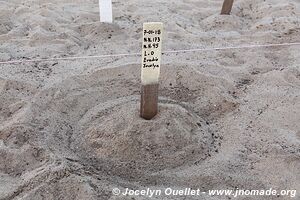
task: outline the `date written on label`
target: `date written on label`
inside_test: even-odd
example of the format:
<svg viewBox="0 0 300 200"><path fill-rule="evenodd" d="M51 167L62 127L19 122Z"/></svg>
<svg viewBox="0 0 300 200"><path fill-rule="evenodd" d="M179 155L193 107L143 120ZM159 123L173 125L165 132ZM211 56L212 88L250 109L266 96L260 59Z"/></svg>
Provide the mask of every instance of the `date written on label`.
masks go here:
<svg viewBox="0 0 300 200"><path fill-rule="evenodd" d="M143 35L142 56L142 83L149 84L158 82L159 74L160 73L161 57L162 35L162 30L163 24L159 22L151 22L149 23L144 23L143 28Z"/></svg>

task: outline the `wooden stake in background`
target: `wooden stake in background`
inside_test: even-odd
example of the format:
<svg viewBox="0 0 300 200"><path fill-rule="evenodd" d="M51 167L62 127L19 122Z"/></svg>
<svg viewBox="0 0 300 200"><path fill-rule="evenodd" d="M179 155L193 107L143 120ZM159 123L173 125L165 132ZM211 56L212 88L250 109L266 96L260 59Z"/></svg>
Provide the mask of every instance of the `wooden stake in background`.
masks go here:
<svg viewBox="0 0 300 200"><path fill-rule="evenodd" d="M229 15L232 9L233 4L234 0L224 0L224 2L222 8L221 14L224 15Z"/></svg>
<svg viewBox="0 0 300 200"><path fill-rule="evenodd" d="M162 33L163 29L163 24L159 22L153 22L149 23L143 23L143 36L142 59L141 82L142 83L141 92L140 116L145 119L149 120L153 118L158 112L158 94L159 82L158 84L159 79L161 60Z"/></svg>
<svg viewBox="0 0 300 200"><path fill-rule="evenodd" d="M112 11L112 0L99 0L99 4L100 18L100 22L112 23L113 22Z"/></svg>

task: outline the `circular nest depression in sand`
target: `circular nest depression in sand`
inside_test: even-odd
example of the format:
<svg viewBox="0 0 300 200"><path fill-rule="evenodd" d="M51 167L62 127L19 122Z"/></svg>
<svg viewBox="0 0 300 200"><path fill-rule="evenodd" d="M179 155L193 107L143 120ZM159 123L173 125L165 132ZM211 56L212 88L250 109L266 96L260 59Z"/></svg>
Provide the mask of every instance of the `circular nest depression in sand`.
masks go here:
<svg viewBox="0 0 300 200"><path fill-rule="evenodd" d="M139 115L140 83L139 65L131 65L122 67L102 69L90 74L72 77L59 84L54 85L35 94L34 98L26 104L24 111L20 117L21 123L26 125L32 134L27 134L26 141L12 141L19 143L19 146L30 141L38 141L38 145L61 157L73 159L84 166L93 167L99 171L124 177L130 179L132 172L143 176L150 172L157 172L161 170L183 166L201 162L215 150L220 143L207 122L207 115L213 116L232 111L236 107L230 96L225 96L222 87L230 88L230 84L218 79L196 72L195 69L184 66L165 66L162 73L161 79L159 101L159 113L152 121L144 120ZM6 144L11 144L10 137L5 140Z"/></svg>
<svg viewBox="0 0 300 200"><path fill-rule="evenodd" d="M110 105L106 104L99 104L87 113L79 122L80 136L76 142L79 146L98 158L105 159L110 159L114 161L134 163L139 169L154 171L161 170L167 168L179 166L195 159L204 159L207 155L212 139L211 134L209 134L208 129L204 124L202 119L180 106L175 104L164 103L160 104L160 112L153 120L149 121L140 118L138 114L138 104L137 100L129 100L131 101L110 102Z"/></svg>

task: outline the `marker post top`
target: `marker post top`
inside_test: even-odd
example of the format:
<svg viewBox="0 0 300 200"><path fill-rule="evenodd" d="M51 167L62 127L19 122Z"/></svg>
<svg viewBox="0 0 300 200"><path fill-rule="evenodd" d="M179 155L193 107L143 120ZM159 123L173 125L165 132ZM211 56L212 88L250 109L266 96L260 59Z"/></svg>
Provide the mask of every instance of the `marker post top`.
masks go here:
<svg viewBox="0 0 300 200"><path fill-rule="evenodd" d="M143 37L142 66L141 79L142 85L153 84L158 83L159 76L160 72L161 58L162 33L163 28L163 24L159 22L153 22L149 23L144 23L143 26Z"/></svg>
<svg viewBox="0 0 300 200"><path fill-rule="evenodd" d="M100 18L100 22L111 23L113 22L112 11L112 0L99 0L99 4Z"/></svg>
<svg viewBox="0 0 300 200"><path fill-rule="evenodd" d="M221 12L221 15L230 15L232 8L234 0L224 0Z"/></svg>

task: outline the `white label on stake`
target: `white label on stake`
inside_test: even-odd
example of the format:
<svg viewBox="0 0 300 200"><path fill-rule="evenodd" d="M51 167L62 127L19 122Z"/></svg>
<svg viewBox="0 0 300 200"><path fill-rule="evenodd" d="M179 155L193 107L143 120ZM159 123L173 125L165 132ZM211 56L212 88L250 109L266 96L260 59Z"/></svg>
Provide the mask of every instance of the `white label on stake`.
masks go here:
<svg viewBox="0 0 300 200"><path fill-rule="evenodd" d="M152 84L158 83L159 75L160 74L161 56L162 37L163 31L163 24L159 22L153 22L149 23L144 23L143 26L143 32L142 61L141 80L143 85Z"/></svg>
<svg viewBox="0 0 300 200"><path fill-rule="evenodd" d="M100 22L103 22L112 23L113 19L112 14L112 0L99 0L100 19Z"/></svg>

